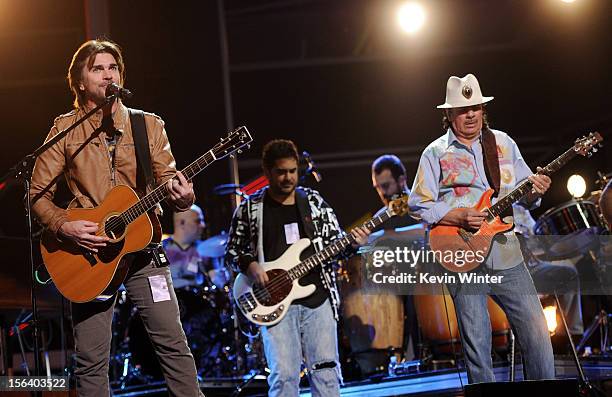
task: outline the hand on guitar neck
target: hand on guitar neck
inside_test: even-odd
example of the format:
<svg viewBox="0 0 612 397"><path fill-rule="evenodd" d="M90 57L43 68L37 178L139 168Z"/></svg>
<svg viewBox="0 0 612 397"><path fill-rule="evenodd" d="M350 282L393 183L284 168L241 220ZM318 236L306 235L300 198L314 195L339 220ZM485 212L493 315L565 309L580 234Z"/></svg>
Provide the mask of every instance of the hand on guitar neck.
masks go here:
<svg viewBox="0 0 612 397"><path fill-rule="evenodd" d="M179 211L185 210L189 209L194 202L195 196L192 182L187 180L182 173L178 171L175 178L172 178L167 181L167 189L169 194L168 199L176 208Z"/></svg>
<svg viewBox="0 0 612 397"><path fill-rule="evenodd" d="M532 184L532 190L525 198L526 202L531 203L535 201L544 194L549 188L551 184L551 178L547 175L543 173L544 169L540 167L537 167L537 174L532 175L528 178Z"/></svg>

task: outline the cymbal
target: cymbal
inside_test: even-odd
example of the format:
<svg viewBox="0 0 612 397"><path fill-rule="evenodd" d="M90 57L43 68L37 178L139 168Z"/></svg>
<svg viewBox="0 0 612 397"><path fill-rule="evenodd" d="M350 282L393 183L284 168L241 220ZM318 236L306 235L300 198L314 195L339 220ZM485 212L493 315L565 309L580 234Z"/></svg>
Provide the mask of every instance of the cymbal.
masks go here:
<svg viewBox="0 0 612 397"><path fill-rule="evenodd" d="M231 194L235 193L236 190L242 188L243 185L237 184L233 184L229 183L231 184L225 184L217 185L217 186L213 188L213 194L221 196L224 195Z"/></svg>
<svg viewBox="0 0 612 397"><path fill-rule="evenodd" d="M218 235L211 237L198 244L197 248L198 254L202 257L217 258L225 256L225 248L229 239L229 234L223 233Z"/></svg>

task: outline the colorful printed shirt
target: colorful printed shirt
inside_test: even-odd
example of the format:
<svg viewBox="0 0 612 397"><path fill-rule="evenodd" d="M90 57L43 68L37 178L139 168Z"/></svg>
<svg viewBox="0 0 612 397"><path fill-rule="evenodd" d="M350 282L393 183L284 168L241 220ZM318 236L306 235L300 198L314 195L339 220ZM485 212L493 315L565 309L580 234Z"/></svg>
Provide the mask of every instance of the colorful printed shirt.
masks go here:
<svg viewBox="0 0 612 397"><path fill-rule="evenodd" d="M427 146L422 155L409 199L410 209L420 215L423 221L430 225L437 224L452 208L471 207L475 206L484 192L490 188L486 175L481 139L474 141L471 148L460 142L449 127L448 132ZM499 197L506 195L520 182L532 174L531 170L524 160L514 140L502 131L490 130L495 134L500 168L500 190ZM522 255L514 231L496 239L485 263L487 267L498 270L514 267L523 261ZM533 206L539 205L539 199Z"/></svg>

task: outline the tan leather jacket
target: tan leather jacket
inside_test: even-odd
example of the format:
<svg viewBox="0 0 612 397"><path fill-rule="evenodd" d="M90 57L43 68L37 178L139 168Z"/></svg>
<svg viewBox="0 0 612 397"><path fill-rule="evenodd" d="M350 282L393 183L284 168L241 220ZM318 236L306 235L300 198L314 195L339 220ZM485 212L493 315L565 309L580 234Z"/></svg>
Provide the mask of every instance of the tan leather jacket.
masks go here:
<svg viewBox="0 0 612 397"><path fill-rule="evenodd" d="M57 206L52 202L56 187L54 180L63 173L66 179L68 187L75 198L70 206L88 208L99 205L110 190L115 186L121 184L127 185L136 190L136 156L128 109L122 104L118 104L117 110L112 116L115 129L120 132L115 149L114 165L110 159L105 127L101 127L102 111L95 114L40 156L35 163L30 193L31 199L42 193L39 199L33 205L33 213L42 224L55 234L67 219L65 210ZM176 172L175 162L165 130L163 120L154 114L144 113L154 177L157 185L174 176ZM85 114L84 110L78 109L56 118L46 140L68 127ZM101 131L98 135L94 133L99 127Z"/></svg>

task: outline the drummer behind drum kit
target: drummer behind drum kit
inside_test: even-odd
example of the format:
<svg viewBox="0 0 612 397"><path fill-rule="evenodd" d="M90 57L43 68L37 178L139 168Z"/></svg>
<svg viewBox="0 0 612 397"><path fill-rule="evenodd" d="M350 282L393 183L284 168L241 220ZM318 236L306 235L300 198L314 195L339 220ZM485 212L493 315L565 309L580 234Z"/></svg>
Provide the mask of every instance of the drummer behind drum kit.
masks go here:
<svg viewBox="0 0 612 397"><path fill-rule="evenodd" d="M235 313L231 300L231 276L222 263L229 235L224 233L208 238L196 247L200 257L210 259L212 263L212 270L201 276L205 280L199 285L191 285L175 289L180 311L181 321L197 367L199 376L211 378L232 377L263 369L265 365L260 341L254 337L245 335L239 331ZM162 379L162 373L143 324L134 305L127 299L126 290L120 290L114 315L111 366L111 379L116 386L121 387L132 384L139 384Z"/></svg>

